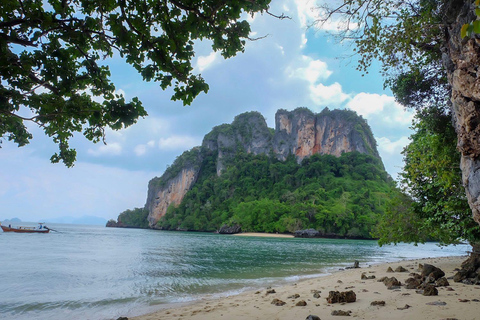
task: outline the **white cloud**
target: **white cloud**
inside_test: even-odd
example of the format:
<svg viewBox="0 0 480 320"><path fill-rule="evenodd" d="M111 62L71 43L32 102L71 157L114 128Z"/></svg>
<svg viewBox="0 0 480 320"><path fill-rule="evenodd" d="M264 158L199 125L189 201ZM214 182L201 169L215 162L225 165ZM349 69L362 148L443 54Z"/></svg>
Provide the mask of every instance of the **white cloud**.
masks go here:
<svg viewBox="0 0 480 320"><path fill-rule="evenodd" d="M171 136L167 138L162 138L160 139L158 144L160 149L171 150L187 150L192 148L201 144L201 140L190 136L171 135L173 136Z"/></svg>
<svg viewBox="0 0 480 320"><path fill-rule="evenodd" d="M381 120L386 123L391 123L405 125L410 125L414 114L412 111L406 111L403 106L395 101L394 97L383 94L381 95L362 92L354 96L352 100L347 103L347 108L356 111L358 114L363 116L368 119L374 117L381 117Z"/></svg>
<svg viewBox="0 0 480 320"><path fill-rule="evenodd" d="M152 140L147 143L148 144L143 144L137 145L134 149L134 151L137 156L141 156L145 154L146 154L148 148L152 148L155 146L155 142L156 141Z"/></svg>
<svg viewBox="0 0 480 320"><path fill-rule="evenodd" d="M314 85L310 85L310 96L312 100L315 104L323 106L333 104L339 104L343 102L348 99L349 95L344 93L340 84L336 82L331 85L326 86L322 84Z"/></svg>
<svg viewBox="0 0 480 320"><path fill-rule="evenodd" d="M98 157L98 156L107 155L111 155L116 156L121 154L122 152L122 146L118 143L110 143L108 144L99 146L97 149L91 149L93 148L88 149L88 154Z"/></svg>
<svg viewBox="0 0 480 320"><path fill-rule="evenodd" d="M323 61L319 60L315 60L307 56L301 56L300 61L296 62L301 66L295 67L289 67L286 69L290 77L295 77L299 78L304 79L313 84L317 83L319 81L328 79L333 72L328 69L328 65Z"/></svg>
<svg viewBox="0 0 480 320"><path fill-rule="evenodd" d="M196 69L198 69L200 73L201 72L202 72L211 66L217 61L220 56L219 52L212 51L208 56L199 56L197 60Z"/></svg>
<svg viewBox="0 0 480 320"><path fill-rule="evenodd" d="M298 18L300 22L301 27L305 28L306 27L307 27L317 18L318 14L318 10L316 5L314 1L299 0L295 0L295 4L297 8L298 12Z"/></svg>
<svg viewBox="0 0 480 320"><path fill-rule="evenodd" d="M403 136L398 139L399 140L393 141L385 137L383 137L377 138L379 152L392 155L395 154L399 154L403 151L404 147L410 143L409 137Z"/></svg>

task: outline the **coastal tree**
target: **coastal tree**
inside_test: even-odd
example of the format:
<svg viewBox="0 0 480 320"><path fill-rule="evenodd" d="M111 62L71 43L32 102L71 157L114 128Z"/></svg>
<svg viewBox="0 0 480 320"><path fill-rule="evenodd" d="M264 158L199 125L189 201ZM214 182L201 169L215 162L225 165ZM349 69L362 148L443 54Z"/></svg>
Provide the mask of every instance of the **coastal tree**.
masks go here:
<svg viewBox="0 0 480 320"><path fill-rule="evenodd" d="M145 81L156 81L162 89L173 87L173 100L179 100L188 106L198 94L208 92L208 87L201 75L193 74L194 40L207 40L212 41L212 49L220 52L226 59L243 51L250 32L249 23L243 19L245 13L252 15L257 12L268 12L269 0L211 0L207 1L153 0L136 1L132 0L1 0L0 6L0 143L4 140L12 141L19 146L25 146L33 137L27 125L31 123L41 128L59 146L59 152L51 157L52 162L62 161L68 166L72 166L76 156L75 150L69 147L69 140L75 132L82 132L87 139L96 142L104 140L106 127L117 130L131 125L148 114L137 97L129 101L116 91L114 83L110 79L110 70L105 61L109 58L121 58L139 72Z"/></svg>
<svg viewBox="0 0 480 320"><path fill-rule="evenodd" d="M472 1L454 0L413 0L409 1L389 0L345 0L333 6L329 4L322 6L322 18L317 22L321 24L339 16L343 28L339 35L342 39L351 39L355 45L355 51L360 55L358 69L366 72L374 60L380 61L385 79L385 85L392 88L398 100L406 106L426 111L423 115L428 115L428 108L438 102L445 103L455 126L457 148L460 153L460 166L467 199L475 221L480 224L480 117L480 92L476 88L480 85L480 81L476 71L480 61L480 50L475 32L461 34L463 25L471 23L477 19Z"/></svg>

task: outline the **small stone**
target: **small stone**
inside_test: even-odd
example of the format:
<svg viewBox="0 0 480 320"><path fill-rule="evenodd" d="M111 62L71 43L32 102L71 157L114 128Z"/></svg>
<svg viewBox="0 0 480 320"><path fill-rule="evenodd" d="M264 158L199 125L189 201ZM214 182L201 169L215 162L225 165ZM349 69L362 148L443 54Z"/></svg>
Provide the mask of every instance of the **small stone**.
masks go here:
<svg viewBox="0 0 480 320"><path fill-rule="evenodd" d="M337 283L341 283L340 284L344 282L340 280L337 280Z"/></svg>
<svg viewBox="0 0 480 320"><path fill-rule="evenodd" d="M385 301L374 301L369 305L374 306L385 306Z"/></svg>
<svg viewBox="0 0 480 320"><path fill-rule="evenodd" d="M436 302L432 302L426 303L426 305L430 305L443 306L447 304L446 302L440 301L434 301Z"/></svg>
<svg viewBox="0 0 480 320"><path fill-rule="evenodd" d="M320 298L321 297L319 292L315 292L313 295L314 298Z"/></svg>
<svg viewBox="0 0 480 320"><path fill-rule="evenodd" d="M331 312L331 315L334 316L350 316L351 311L335 310Z"/></svg>
<svg viewBox="0 0 480 320"><path fill-rule="evenodd" d="M391 273L392 273L395 271L390 267L389 266L386 272Z"/></svg>
<svg viewBox="0 0 480 320"><path fill-rule="evenodd" d="M297 306L306 306L307 305L306 301L302 300L301 300L297 302L296 305Z"/></svg>
<svg viewBox="0 0 480 320"><path fill-rule="evenodd" d="M386 278L383 282L388 289L397 289L395 288L401 286L401 282L396 279L395 277L390 277L392 278Z"/></svg>
<svg viewBox="0 0 480 320"><path fill-rule="evenodd" d="M398 266L395 270L395 272L407 272L409 271L402 266Z"/></svg>
<svg viewBox="0 0 480 320"><path fill-rule="evenodd" d="M411 307L411 306L407 304L403 307L396 308L399 310L405 310Z"/></svg>
<svg viewBox="0 0 480 320"><path fill-rule="evenodd" d="M120 317L118 318L116 319L118 320L128 320L128 317Z"/></svg>
<svg viewBox="0 0 480 320"><path fill-rule="evenodd" d="M471 300L467 299L459 299L459 302L466 303L464 302L468 302Z"/></svg>
<svg viewBox="0 0 480 320"><path fill-rule="evenodd" d="M480 300L478 299L472 299L473 302L480 302Z"/></svg>
<svg viewBox="0 0 480 320"><path fill-rule="evenodd" d="M377 282L383 282L387 279L389 278L385 276L377 280Z"/></svg>
<svg viewBox="0 0 480 320"><path fill-rule="evenodd" d="M321 320L320 317L319 317L315 315L310 315L304 320Z"/></svg>
<svg viewBox="0 0 480 320"><path fill-rule="evenodd" d="M434 296L438 295L438 291L435 286L431 285L426 285L424 289L423 295L426 296Z"/></svg>
<svg viewBox="0 0 480 320"><path fill-rule="evenodd" d="M450 291L455 291L453 288L449 287L445 290Z"/></svg>
<svg viewBox="0 0 480 320"><path fill-rule="evenodd" d="M275 289L270 289L266 291L267 296L269 294L271 294L276 293Z"/></svg>
<svg viewBox="0 0 480 320"><path fill-rule="evenodd" d="M262 291L259 291L255 292L255 294L260 294L261 292Z"/></svg>
<svg viewBox="0 0 480 320"><path fill-rule="evenodd" d="M276 298L272 300L271 304L273 304L277 306L282 306L286 304L287 303L279 299Z"/></svg>
<svg viewBox="0 0 480 320"><path fill-rule="evenodd" d="M286 297L289 299L295 299L300 297L300 295L299 294L295 294L290 296Z"/></svg>
<svg viewBox="0 0 480 320"><path fill-rule="evenodd" d="M413 278L407 278L409 279L405 280L407 290L408 289L416 289L420 287L421 285L421 281L417 279Z"/></svg>
<svg viewBox="0 0 480 320"><path fill-rule="evenodd" d="M329 296L326 298L328 303L348 303L355 302L356 300L356 294L351 290L349 291L343 292L335 291L331 291L329 292Z"/></svg>
<svg viewBox="0 0 480 320"><path fill-rule="evenodd" d="M377 277L374 275L368 276L364 273L362 273L361 278L363 280L375 279Z"/></svg>

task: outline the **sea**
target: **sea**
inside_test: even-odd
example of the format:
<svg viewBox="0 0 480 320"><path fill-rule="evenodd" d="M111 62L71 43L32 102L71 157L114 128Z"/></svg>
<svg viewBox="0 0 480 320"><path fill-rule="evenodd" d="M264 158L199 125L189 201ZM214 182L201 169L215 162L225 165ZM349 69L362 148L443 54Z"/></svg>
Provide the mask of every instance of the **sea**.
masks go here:
<svg viewBox="0 0 480 320"><path fill-rule="evenodd" d="M148 313L180 304L190 303L203 298L213 298L237 294L246 291L291 283L307 278L321 276L353 264L356 260L360 262L360 266L416 258L466 255L471 247L467 245L440 247L435 243L414 246L409 244L390 245L381 247L372 240L320 239L244 237L206 233L180 232L134 229L108 228L101 226L50 224L49 227L57 231L46 234L21 234L0 232L0 319L90 319L94 320L115 319L121 316L129 317Z"/></svg>

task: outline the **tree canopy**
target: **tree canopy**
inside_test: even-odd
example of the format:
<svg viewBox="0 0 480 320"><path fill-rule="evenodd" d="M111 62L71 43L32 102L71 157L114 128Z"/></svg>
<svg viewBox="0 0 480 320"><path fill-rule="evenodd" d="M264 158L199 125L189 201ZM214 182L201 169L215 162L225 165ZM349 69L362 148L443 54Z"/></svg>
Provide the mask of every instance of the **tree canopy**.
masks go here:
<svg viewBox="0 0 480 320"><path fill-rule="evenodd" d="M227 59L244 50L245 40L249 38L250 28L248 22L242 19L244 13L250 14L267 11L270 0L251 1L247 0L222 1L146 0L2 0L0 4L0 143L5 139L22 146L28 143L33 138L25 123L32 122L41 127L59 147L59 152L51 157L52 162L62 161L68 166L72 166L76 156L75 150L69 147L69 140L75 132L82 132L87 139L96 142L104 140L106 127L117 130L131 125L147 114L140 101L136 97L129 101L116 92L114 83L110 80L110 69L104 62L107 58L120 57L137 70L145 81L157 81L163 90L173 85L173 100L180 100L188 106L199 93L208 91L208 86L200 75L193 74L194 40L211 40L213 50L218 51Z"/></svg>
<svg viewBox="0 0 480 320"><path fill-rule="evenodd" d="M415 0L409 1L389 0L385 1L371 0L344 0L335 6L325 5L322 9L324 14L318 22L322 23L339 16L343 29L338 35L343 39L351 40L359 57L358 70L366 72L375 59L381 63L385 86L392 90L398 102L407 107L416 109L417 113L413 127L415 133L410 137L411 143L403 150L405 166L400 178L406 195L393 198L379 229L381 243L405 241L416 242L434 238L445 243L452 243L464 238L472 243L478 242L480 235L478 225L473 221L462 182L460 166L460 155L456 150L457 135L451 121L451 84L448 80L445 63L453 63L445 58L448 39L447 30L456 20L466 2L457 0ZM476 21L464 26L457 36L470 36L480 24Z"/></svg>

